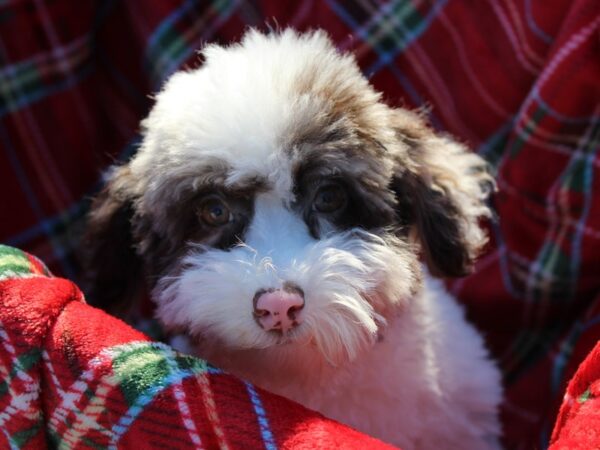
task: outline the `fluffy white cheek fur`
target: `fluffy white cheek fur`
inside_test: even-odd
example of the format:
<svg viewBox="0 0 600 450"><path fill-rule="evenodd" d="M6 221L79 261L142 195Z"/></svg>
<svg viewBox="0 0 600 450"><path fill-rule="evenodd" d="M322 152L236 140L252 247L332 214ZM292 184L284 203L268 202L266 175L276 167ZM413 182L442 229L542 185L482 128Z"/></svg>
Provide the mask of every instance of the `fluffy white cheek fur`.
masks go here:
<svg viewBox="0 0 600 450"><path fill-rule="evenodd" d="M311 238L303 220L267 197L256 202L254 220L249 229L245 243L229 251L200 248L191 252L182 262L185 269L175 278L162 279L153 295L158 301L158 316L168 326L185 328L192 334L236 350L269 347L282 344L292 346L311 342L325 360L334 365L354 358L376 338L379 325L409 297L416 284L413 253L404 243L392 236L380 237L362 230L350 230L317 241ZM253 318L253 296L260 289L281 287L286 280L296 283L305 292L305 306L301 313L302 323L283 338L278 334L264 331Z"/></svg>

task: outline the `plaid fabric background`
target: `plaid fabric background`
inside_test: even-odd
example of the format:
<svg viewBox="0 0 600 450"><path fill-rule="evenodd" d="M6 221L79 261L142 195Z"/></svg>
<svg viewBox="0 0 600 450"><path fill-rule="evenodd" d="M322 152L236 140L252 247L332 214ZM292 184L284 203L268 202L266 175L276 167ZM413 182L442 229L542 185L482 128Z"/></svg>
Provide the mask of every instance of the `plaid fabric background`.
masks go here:
<svg viewBox="0 0 600 450"><path fill-rule="evenodd" d="M503 415L507 445L511 448L545 447L566 381L600 335L600 44L600 6L596 0L488 0L308 1L298 2L217 0L144 2L122 1L15 0L0 3L0 241L29 251L46 261L54 272L77 280L78 264L73 251L91 195L100 187L100 172L115 160L127 160L138 144L138 123L152 105L149 97L175 69L198 65L195 51L206 41L228 42L239 38L246 25L264 26L267 19L272 25L327 29L340 49L354 51L364 72L391 104L410 106L430 105L433 126L457 136L489 160L497 170L500 191L494 200L499 219L489 227L493 241L476 274L451 284L452 291L466 304L470 318L482 329L504 372L507 389Z"/></svg>

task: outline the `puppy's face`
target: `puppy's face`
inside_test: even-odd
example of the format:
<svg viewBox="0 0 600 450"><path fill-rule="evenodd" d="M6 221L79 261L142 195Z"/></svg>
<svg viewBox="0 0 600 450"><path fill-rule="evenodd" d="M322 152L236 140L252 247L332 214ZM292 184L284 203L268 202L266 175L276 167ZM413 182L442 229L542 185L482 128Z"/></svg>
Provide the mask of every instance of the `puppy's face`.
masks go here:
<svg viewBox="0 0 600 450"><path fill-rule="evenodd" d="M226 48L210 46L203 51L206 61L200 70L175 74L160 93L149 117L144 122L144 143L130 164L113 169L106 190L95 200L88 235L92 282L91 298L106 307L124 293L108 289L103 280L115 281L115 273L135 276L137 267L150 283L160 319L169 327L183 329L202 340L203 345L232 350L306 346L332 365L353 358L374 341L379 331L419 289L421 252L433 272L449 275L464 274L485 239L476 219L489 213L483 202L493 183L482 160L451 140L434 135L416 114L386 107L361 74L351 56L338 54L324 34L298 35L290 30L269 37L251 30L238 45Z"/></svg>

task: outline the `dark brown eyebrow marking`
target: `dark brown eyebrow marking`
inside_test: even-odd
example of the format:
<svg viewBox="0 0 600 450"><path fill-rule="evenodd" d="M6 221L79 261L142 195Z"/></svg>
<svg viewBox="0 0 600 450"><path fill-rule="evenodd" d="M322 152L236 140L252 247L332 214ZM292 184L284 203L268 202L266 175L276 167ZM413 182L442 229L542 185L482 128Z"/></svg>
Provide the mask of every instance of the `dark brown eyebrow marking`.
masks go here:
<svg viewBox="0 0 600 450"><path fill-rule="evenodd" d="M264 192L271 187L269 182L264 176L256 175L252 175L230 184L226 184L222 185L223 190L235 194L243 196L256 195L257 193Z"/></svg>
<svg viewBox="0 0 600 450"><path fill-rule="evenodd" d="M249 194L267 189L268 183L265 177L254 173L243 176L232 183L227 181L233 170L232 166L224 160L217 158L213 158L201 166L191 166L175 176L165 176L160 181L161 185L153 188L158 192L152 207L160 206L164 209L173 204L208 189L221 189L229 192L241 194L245 192Z"/></svg>

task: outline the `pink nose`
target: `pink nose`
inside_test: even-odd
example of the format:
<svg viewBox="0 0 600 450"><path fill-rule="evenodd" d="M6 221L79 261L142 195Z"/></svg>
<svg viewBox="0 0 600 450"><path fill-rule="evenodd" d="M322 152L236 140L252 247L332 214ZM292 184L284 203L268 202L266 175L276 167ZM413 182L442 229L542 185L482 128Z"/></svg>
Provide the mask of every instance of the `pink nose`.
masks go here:
<svg viewBox="0 0 600 450"><path fill-rule="evenodd" d="M285 285L283 289L275 289L258 291L254 298L254 315L261 327L266 330L280 330L284 333L288 330L300 323L299 311L304 307L304 298L302 290L292 285Z"/></svg>

